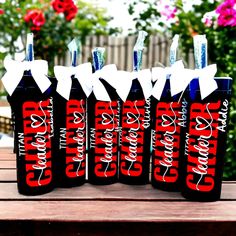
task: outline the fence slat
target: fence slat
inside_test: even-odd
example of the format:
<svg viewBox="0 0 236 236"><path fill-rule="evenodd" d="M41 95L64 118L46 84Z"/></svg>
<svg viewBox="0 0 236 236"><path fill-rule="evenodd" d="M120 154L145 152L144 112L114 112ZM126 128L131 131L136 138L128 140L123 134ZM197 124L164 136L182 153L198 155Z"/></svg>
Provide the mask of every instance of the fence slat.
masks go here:
<svg viewBox="0 0 236 236"><path fill-rule="evenodd" d="M125 46L126 42L125 39L126 39L125 37L121 37L120 39L119 37L120 42L119 57L119 61L120 61L118 69L123 70L127 69L126 68L126 59L125 55L126 51L126 44Z"/></svg>
<svg viewBox="0 0 236 236"><path fill-rule="evenodd" d="M107 51L107 55L106 62L107 64L111 64L112 63L113 51L113 37L109 37L108 40Z"/></svg>

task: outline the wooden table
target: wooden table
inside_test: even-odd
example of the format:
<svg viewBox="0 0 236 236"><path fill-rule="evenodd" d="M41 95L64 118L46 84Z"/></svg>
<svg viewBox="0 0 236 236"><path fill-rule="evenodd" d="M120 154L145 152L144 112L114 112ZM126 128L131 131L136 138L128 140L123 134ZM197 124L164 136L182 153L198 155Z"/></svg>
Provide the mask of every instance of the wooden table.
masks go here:
<svg viewBox="0 0 236 236"><path fill-rule="evenodd" d="M120 235L124 236L129 235L225 235L236 235L236 182L227 182L223 183L222 198L219 202L206 203L190 202L183 199L179 193L171 193L153 189L151 185L139 186L132 186L117 184L106 186L95 186L88 184L70 189L56 189L52 192L44 195L29 197L18 194L16 182L16 167L15 156L10 149L0 149L0 235L108 235Z"/></svg>

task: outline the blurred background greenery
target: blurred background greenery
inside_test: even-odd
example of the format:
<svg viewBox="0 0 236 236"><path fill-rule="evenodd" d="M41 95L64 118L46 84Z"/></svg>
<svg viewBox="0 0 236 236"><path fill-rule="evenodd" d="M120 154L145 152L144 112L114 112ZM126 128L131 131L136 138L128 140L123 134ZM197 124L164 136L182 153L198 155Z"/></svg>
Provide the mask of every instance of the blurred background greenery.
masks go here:
<svg viewBox="0 0 236 236"><path fill-rule="evenodd" d="M25 39L28 32L33 31L35 36L35 57L48 60L52 72L55 56L64 57L68 50L67 45L74 37L80 36L83 44L87 36L92 35L137 34L137 31L142 29L153 35L164 35L170 39L176 34L180 34L180 44L181 54L178 56L188 61L186 58L193 49L193 41L192 37L197 34L207 34L209 49L208 48L210 63L216 63L218 67L218 76L229 76L233 78L233 91L228 138L228 144L224 174L224 178L229 180L236 179L236 80L236 0L140 0L118 1L122 4L125 3L126 9L136 26L131 28L129 32L125 32L120 28L115 26L111 27L112 13L109 15L107 9L98 7L98 2L105 6L109 1L109 6L117 6L117 0L107 0L102 1L92 0L88 1L82 0L75 1L71 0L41 0L35 1L23 0L19 1L18 0L8 1L0 1L0 61L8 54L14 55L25 50ZM123 27L127 26L128 22L123 19L124 11L120 11L119 20L123 23ZM113 12L119 12L120 9L114 7ZM4 70L1 65L0 70Z"/></svg>

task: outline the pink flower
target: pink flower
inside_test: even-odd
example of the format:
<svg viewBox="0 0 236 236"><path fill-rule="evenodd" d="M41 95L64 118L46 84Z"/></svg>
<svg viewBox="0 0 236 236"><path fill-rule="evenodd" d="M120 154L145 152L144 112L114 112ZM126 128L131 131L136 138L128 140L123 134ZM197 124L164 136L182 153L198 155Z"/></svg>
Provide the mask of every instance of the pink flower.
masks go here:
<svg viewBox="0 0 236 236"><path fill-rule="evenodd" d="M219 15L217 22L219 26L229 26L233 27L236 26L236 0L225 0L224 2L217 7L216 11Z"/></svg>
<svg viewBox="0 0 236 236"><path fill-rule="evenodd" d="M157 6L159 13L160 11L161 16L163 16L167 21L171 21L176 20L177 8L175 6L173 1L169 0L166 1L160 0L157 2Z"/></svg>
<svg viewBox="0 0 236 236"><path fill-rule="evenodd" d="M3 15L5 13L3 9L0 9L0 15Z"/></svg>
<svg viewBox="0 0 236 236"><path fill-rule="evenodd" d="M168 20L172 19L176 17L177 8L167 5L166 5L163 7L165 8L160 11L161 15L165 16L167 19Z"/></svg>
<svg viewBox="0 0 236 236"><path fill-rule="evenodd" d="M233 9L236 2L235 0L226 0L218 6L216 10L216 12L220 14L226 11L227 10Z"/></svg>
<svg viewBox="0 0 236 236"><path fill-rule="evenodd" d="M208 12L203 16L202 21L205 25L207 27L211 27L216 19L218 18L218 13L217 15L216 11L211 11L213 12Z"/></svg>
<svg viewBox="0 0 236 236"><path fill-rule="evenodd" d="M211 27L213 23L212 19L208 18L206 18L204 23L207 27Z"/></svg>

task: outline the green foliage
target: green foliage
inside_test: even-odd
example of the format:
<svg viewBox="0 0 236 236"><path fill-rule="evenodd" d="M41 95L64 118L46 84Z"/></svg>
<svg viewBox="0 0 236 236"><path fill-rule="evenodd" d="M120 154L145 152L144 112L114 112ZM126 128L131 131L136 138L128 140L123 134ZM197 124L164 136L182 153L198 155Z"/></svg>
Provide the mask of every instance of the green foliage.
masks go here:
<svg viewBox="0 0 236 236"><path fill-rule="evenodd" d="M193 36L196 34L206 34L208 39L208 45L209 59L212 63L216 63L218 68L217 76L229 76L233 78L233 92L231 105L229 129L228 134L228 141L227 139L228 146L225 159L226 161L224 172L224 179L236 179L236 100L236 40L235 42L236 34L236 27L219 27L215 21L211 27L206 27L202 20L205 13L213 11L220 3L220 1L202 1L202 4L193 6L192 10L184 12L182 0L175 0L175 6L177 10L176 15L178 20L176 22L169 24L166 22L161 20L161 14L158 12L157 1L153 4L146 3L142 0L139 1L135 0L130 4L129 9L130 14L133 15L137 14L138 3L143 3L143 11L139 13L139 17L134 18L137 27L147 31L150 33L163 33L171 37L176 34L180 35L180 41L183 57L188 55L189 50L193 50ZM157 11L155 18L151 14ZM152 25L149 24L149 19L152 19Z"/></svg>
<svg viewBox="0 0 236 236"><path fill-rule="evenodd" d="M81 0L77 1L78 12L75 18L71 21L67 21L62 13L56 13L50 4L51 0L40 0L36 1L24 0L18 0L8 1L8 0L3 3L0 3L0 9L4 9L4 14L0 15L0 47L4 48L4 52L0 52L0 61L9 53L13 56L15 53L19 52L19 48L17 46L16 41L20 39L25 46L26 33L30 32L30 26L24 21L24 17L27 13L28 10L39 9L43 11L46 21L39 31L34 31L35 37L34 43L35 57L48 60L50 69L52 70L54 56L63 57L68 49L67 48L67 44L75 37L81 37L83 43L85 38L87 35L110 34L115 33L119 30L115 28L109 29L108 24L112 17L108 17L104 9L95 8L93 5Z"/></svg>
<svg viewBox="0 0 236 236"><path fill-rule="evenodd" d="M155 33L156 30L154 29L153 24L155 24L158 20L160 16L160 13L159 13L157 8L154 7L154 1L152 0L148 1L144 0L138 0L140 1L134 0L128 7L128 11L130 15L136 15L136 9L140 3L144 7L143 10L139 11L139 15L138 17L134 17L135 25L135 31L140 30L144 30L148 33L150 34Z"/></svg>

